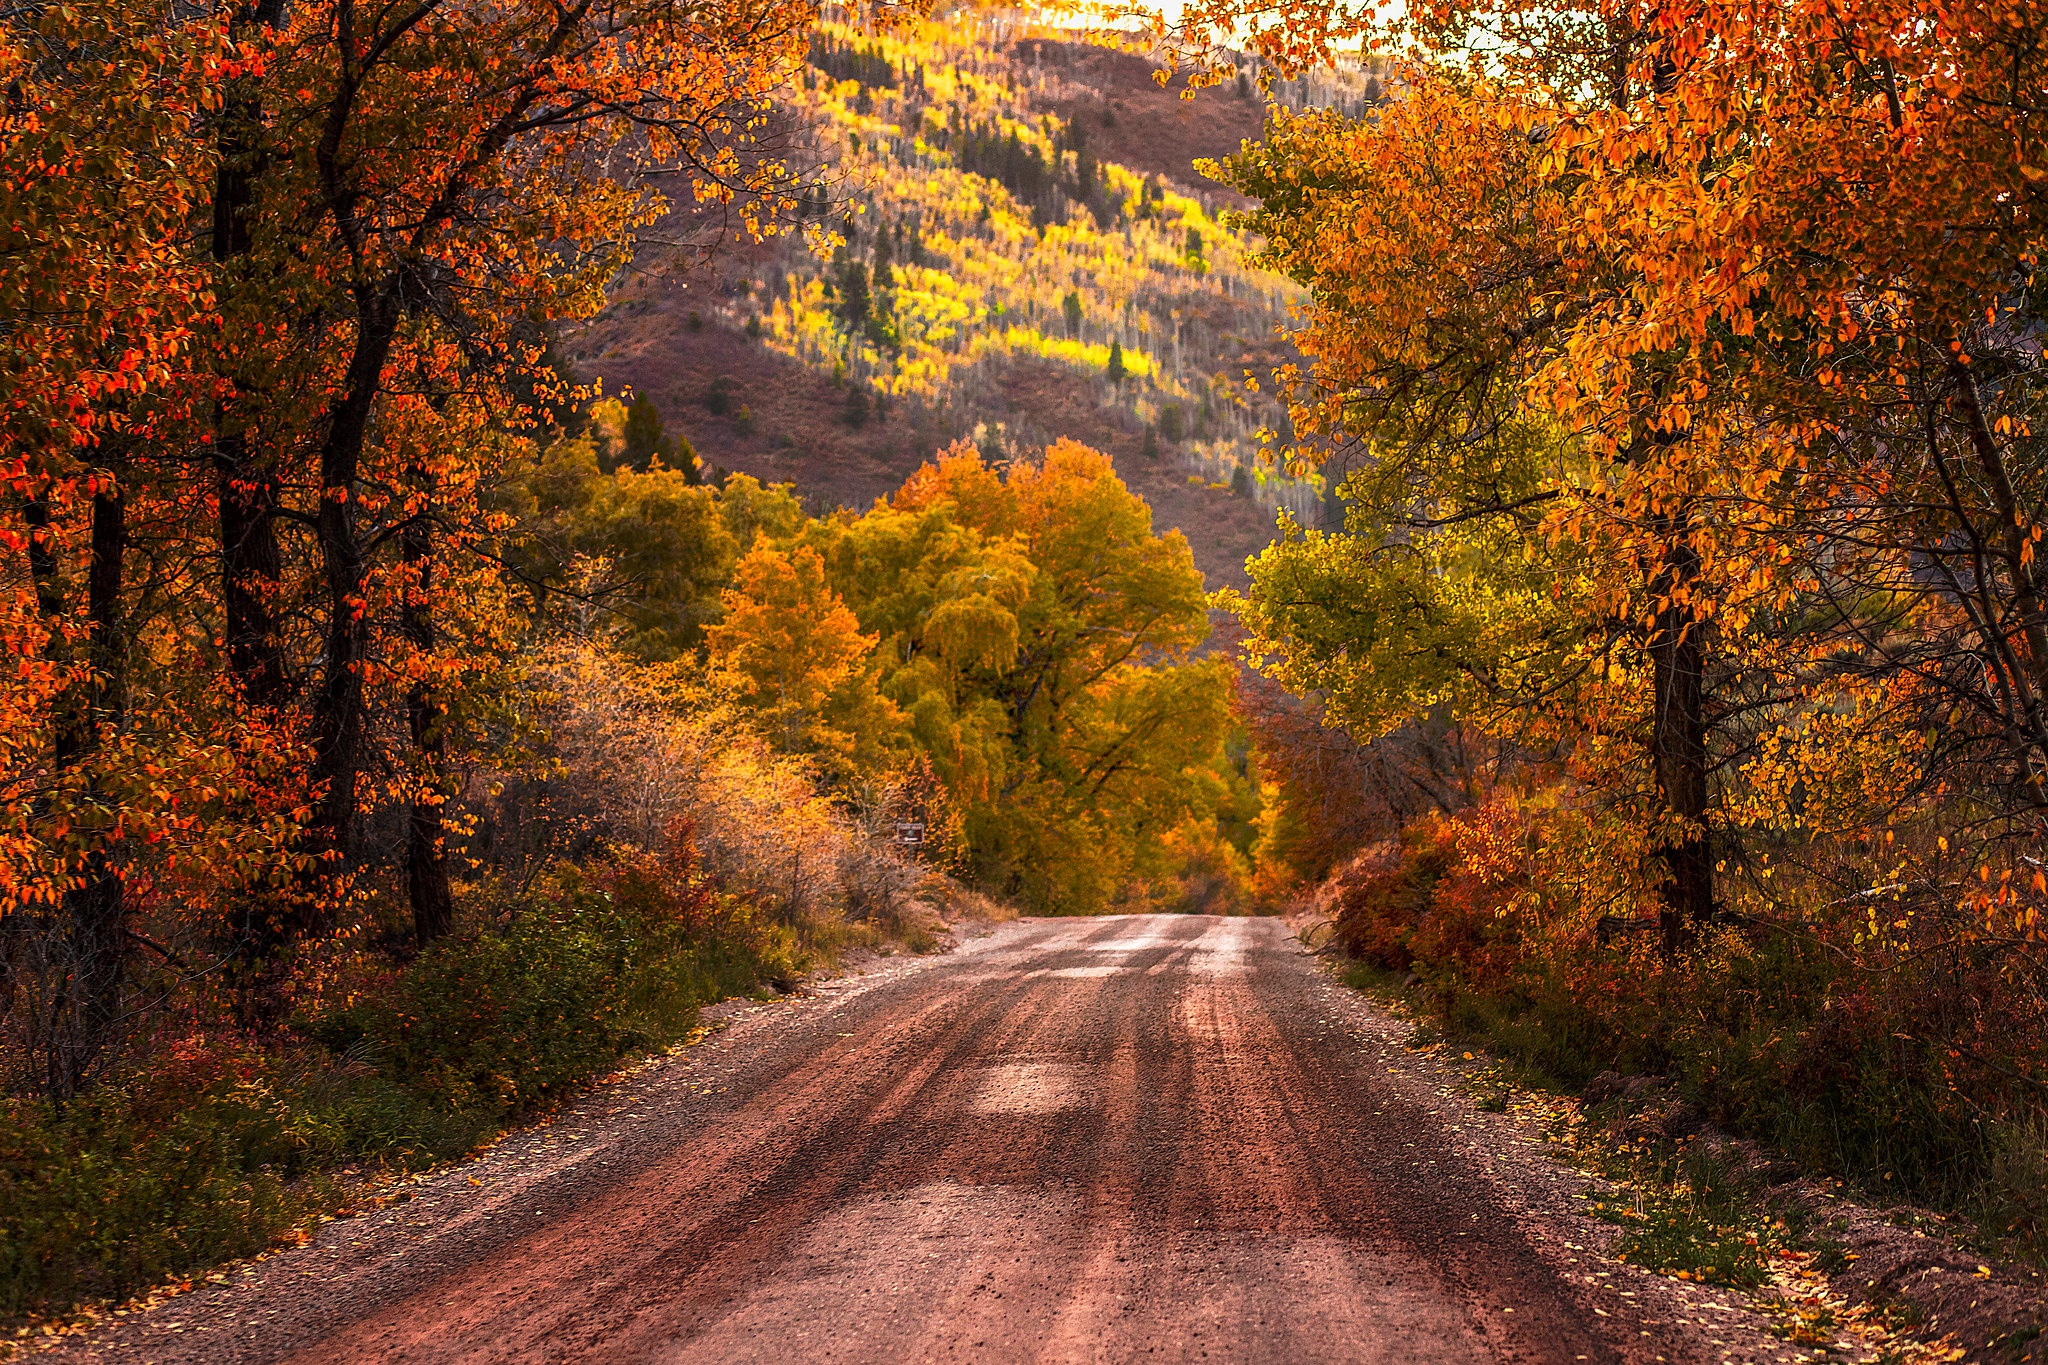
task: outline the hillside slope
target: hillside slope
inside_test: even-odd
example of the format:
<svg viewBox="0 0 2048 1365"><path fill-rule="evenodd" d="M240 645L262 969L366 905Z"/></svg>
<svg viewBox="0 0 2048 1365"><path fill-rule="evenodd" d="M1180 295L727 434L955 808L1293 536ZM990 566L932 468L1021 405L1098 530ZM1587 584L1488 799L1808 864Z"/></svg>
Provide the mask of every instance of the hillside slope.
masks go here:
<svg viewBox="0 0 2048 1365"><path fill-rule="evenodd" d="M972 438L994 457L1026 457L1055 437L1070 436L1111 453L1121 476L1153 505L1159 524L1184 531L1211 586L1244 585L1243 561L1269 541L1278 507L1313 516L1321 484L1257 466L1257 431L1279 415L1242 380L1290 357L1275 333L1295 295L1290 285L1244 264L1244 246L1217 218L1239 201L1195 172L1195 158L1227 155L1261 130L1263 104L1228 85L1186 99L1153 83L1150 65L1136 56L958 17L908 34L875 37L827 24L795 102L837 178L812 209L816 224L842 241L827 257L793 237L728 252L708 274L641 273L595 323L563 339L563 353L584 377L650 396L673 435L686 436L705 464L795 483L814 507L868 505L951 439ZM1113 383L1112 346L1126 375Z"/></svg>

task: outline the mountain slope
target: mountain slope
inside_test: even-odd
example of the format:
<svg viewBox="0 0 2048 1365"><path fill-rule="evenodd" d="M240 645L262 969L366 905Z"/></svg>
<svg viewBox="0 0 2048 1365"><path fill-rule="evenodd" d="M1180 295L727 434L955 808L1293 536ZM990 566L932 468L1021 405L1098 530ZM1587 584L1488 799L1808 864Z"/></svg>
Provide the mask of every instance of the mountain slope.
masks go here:
<svg viewBox="0 0 2048 1365"><path fill-rule="evenodd" d="M951 20L879 38L826 24L794 103L836 176L811 207L815 224L842 241L825 257L794 236L727 253L710 274L685 279L650 271L628 283L611 310L563 342L568 360L608 389L643 391L707 464L792 482L816 505L866 506L948 441L969 437L994 459L1024 457L1053 438L1069 435L1113 454L1120 474L1189 539L1212 586L1244 583L1242 562L1270 539L1276 507L1312 514L1321 486L1256 466L1257 430L1278 416L1241 378L1289 358L1275 334L1295 293L1286 282L1246 267L1243 243L1217 220L1235 198L1196 175L1194 158L1226 155L1260 128L1263 105L1228 86L1186 100L1156 86L1143 59L983 19ZM1113 382L1112 347L1125 377Z"/></svg>

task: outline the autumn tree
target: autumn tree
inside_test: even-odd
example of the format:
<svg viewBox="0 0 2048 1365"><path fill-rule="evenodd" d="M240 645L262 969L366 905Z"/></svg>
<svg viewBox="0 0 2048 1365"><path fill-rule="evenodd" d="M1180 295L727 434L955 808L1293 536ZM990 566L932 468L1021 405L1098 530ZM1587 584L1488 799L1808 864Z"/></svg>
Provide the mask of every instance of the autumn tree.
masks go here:
<svg viewBox="0 0 2048 1365"><path fill-rule="evenodd" d="M763 538L736 564L731 585L722 592L723 617L706 631L712 677L731 690L741 706L758 717L766 733L787 752L825 751L851 759L862 747L871 750L886 737L858 732L886 722L884 705L872 697L873 684L863 667L877 637L861 634L859 621L828 583L823 559L813 547L799 544L786 553Z"/></svg>
<svg viewBox="0 0 2048 1365"><path fill-rule="evenodd" d="M391 799L407 808L406 867L421 942L448 927L447 807L462 746L524 614L504 579L506 529L483 492L531 429L570 410L546 344L549 323L601 307L604 286L671 199L695 199L696 249L787 214L792 174L763 115L799 56L810 7L744 3L721 11L461 9L436 3L375 13L348 3L182 10L97 0L83 7L10 13L0 54L6 248L0 263L0 458L10 487L5 628L24 667L9 688L1 910L34 905L33 962L10 963L9 987L34 978L41 999L8 1017L44 1019L42 1087L68 1094L104 1059L135 950L184 963L162 938L237 952L270 1000L252 1018L290 1008L278 952L331 919L362 859L352 833L366 812Z"/></svg>
<svg viewBox="0 0 2048 1365"><path fill-rule="evenodd" d="M2014 1112L2014 1074L2036 1084L2048 987L2037 957L2048 887L2031 850L2042 834L2040 715L2038 361L2034 348L2041 188L2038 23L2023 6L1942 4L1596 5L1446 0L1381 18L1328 6L1214 4L1180 11L1181 33L1230 31L1285 68L1327 59L1356 42L1408 49L1392 99L1368 120L1276 117L1268 149L1239 159L1274 255L1314 291L1293 415L1312 456L1352 455L1349 531L1277 551L1254 595L1278 659L1391 718L1401 679L1441 678L1467 717L1514 719L1601 816L1575 825L1629 866L1646 833L1662 850L1666 964L1710 972L1719 952L1818 940L1902 1011L1944 1001L1921 1025L1976 1115ZM1516 430L1540 432L1555 456L1507 481L1490 474ZM1479 610L1492 633L1447 630L1467 604L1516 590L1536 611ZM1528 665L1519 709L1494 693L1500 662ZM1990 1034L2016 1039L2011 1065L1977 1060ZM1664 816L1637 814L1651 782Z"/></svg>
<svg viewBox="0 0 2048 1365"><path fill-rule="evenodd" d="M635 231L663 210L648 173L707 204L733 204L750 224L789 207L784 167L761 134L765 97L798 61L808 8L750 3L687 15L627 9L370 11L342 1L294 9L273 28L257 102L278 112L251 131L233 274L224 277L230 407L282 481L279 497L311 532L320 633L306 661L303 700L319 797L307 835L313 881L251 932L257 954L324 921L320 876L349 867L369 735L379 620L365 609L398 541L418 554L460 543L479 511L447 493L474 481L454 480L420 500L419 484L385 455L383 433L391 405L420 399L447 423L446 449L463 439L470 404L498 405L547 376L538 323L591 311L631 250ZM408 604L406 634L420 638L433 594ZM453 542L412 534L421 519L451 529ZM431 583L424 563L405 572Z"/></svg>
<svg viewBox="0 0 2048 1365"><path fill-rule="evenodd" d="M930 757L961 814L976 873L1049 909L1082 910L1107 905L1158 853L1157 839L1214 799L1216 789L1201 775L1219 763L1228 719L1227 672L1189 657L1208 632L1204 596L1183 537L1153 532L1149 509L1118 480L1107 457L1072 442L1057 442L1038 460L993 471L969 443L960 443L914 474L888 502L846 525L822 522L810 532L863 628L879 636L880 691L903 711L915 744Z"/></svg>
<svg viewBox="0 0 2048 1365"><path fill-rule="evenodd" d="M236 844L229 789L240 736L178 673L194 661L169 640L140 645L170 596L194 587L174 543L191 531L179 451L209 396L194 363L194 341L212 322L207 272L180 245L205 196L212 153L189 136L241 59L214 24L158 5L13 10L0 30L0 167L0 476L8 484L0 622L15 662L5 694L0 790L8 833L0 839L0 899L11 1019L28 1023L17 1043L38 1073L28 1081L60 1097L72 1094L111 1058L140 901L180 857L209 842L197 823L217 819L218 848Z"/></svg>
<svg viewBox="0 0 2048 1365"><path fill-rule="evenodd" d="M1232 163L1236 184L1262 201L1254 222L1269 238L1271 260L1312 288L1318 305L1297 339L1314 368L1281 374L1297 434L1313 440L1320 461L1358 466L1342 487L1356 525L1335 536L1313 531L1268 553L1256 596L1277 614L1252 618L1256 641L1290 640L1391 702L1351 716L1367 733L1384 732L1459 696L1453 711L1523 728L1548 713L1552 743L1581 732L1638 734L1662 806L1667 943L1707 922L1713 907L1704 598L1692 585L1701 555L1686 515L1698 492L1665 481L1663 502L1645 493L1674 448L1667 433L1622 413L1620 437L1603 449L1604 426L1586 436L1530 407L1525 391L1573 323L1632 288L1630 271L1573 259L1564 245L1576 188L1547 167L1541 148L1503 126L1480 86L1422 72L1405 99L1363 122L1329 113L1277 120L1267 143ZM1342 639L1312 629L1304 614L1319 615ZM1559 618L1555 606L1585 601L1584 614ZM1620 647L1631 666L1618 676L1608 665ZM1328 232L1338 220L1350 225L1342 248Z"/></svg>

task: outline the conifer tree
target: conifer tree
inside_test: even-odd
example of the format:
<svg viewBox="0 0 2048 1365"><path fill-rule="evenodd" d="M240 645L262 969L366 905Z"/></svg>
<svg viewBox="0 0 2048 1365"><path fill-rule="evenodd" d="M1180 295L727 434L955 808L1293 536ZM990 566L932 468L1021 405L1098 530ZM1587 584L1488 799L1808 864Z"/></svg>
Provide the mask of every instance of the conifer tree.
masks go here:
<svg viewBox="0 0 2048 1365"><path fill-rule="evenodd" d="M627 408L623 431L622 461L636 471L645 472L657 455L666 463L674 464L675 444L668 436L658 408L644 391L637 394Z"/></svg>
<svg viewBox="0 0 2048 1365"><path fill-rule="evenodd" d="M849 259L842 264L837 283L838 303L836 312L848 337L856 339L866 336L871 324L873 304L867 267L859 261Z"/></svg>

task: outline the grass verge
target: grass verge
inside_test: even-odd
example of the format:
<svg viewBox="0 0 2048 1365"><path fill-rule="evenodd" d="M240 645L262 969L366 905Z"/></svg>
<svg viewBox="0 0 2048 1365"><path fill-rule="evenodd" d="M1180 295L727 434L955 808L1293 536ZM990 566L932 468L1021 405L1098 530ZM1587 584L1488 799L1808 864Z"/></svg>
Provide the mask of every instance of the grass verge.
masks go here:
<svg viewBox="0 0 2048 1365"><path fill-rule="evenodd" d="M2031 1361L2039 1329L2041 1272L2011 1266L1998 1284L1945 1219L1900 1208L1883 1217L1843 1201L1841 1181L1793 1180L1791 1167L1756 1146L1698 1126L1698 1116L1667 1083L1591 1086L1592 1104L1578 1098L1583 1088L1531 1066L1486 1031L1451 1023L1436 1009L1441 999L1421 979L1365 962L1337 963L1340 979L1410 1023L1409 1050L1440 1055L1477 1047L1493 1057L1463 1051L1466 1092L1480 1112L1514 1112L1545 1123L1557 1158L1587 1175L1583 1211L1617 1229L1604 1254L1645 1271L1739 1294L1772 1334L1821 1358L1861 1359L1908 1365L1968 1360Z"/></svg>
<svg viewBox="0 0 2048 1365"><path fill-rule="evenodd" d="M259 1040L188 1018L149 1045L124 1072L68 1104L15 1100L0 1110L0 1316L62 1315L84 1302L114 1300L194 1269L254 1254L362 1198L377 1185L468 1153L504 1131L555 1106L629 1057L667 1047L690 1034L702 1004L793 982L810 964L793 930L758 924L730 898L678 898L630 865L591 876L573 867L514 901L486 896L469 908L476 925L404 964L358 963L284 1034Z"/></svg>

